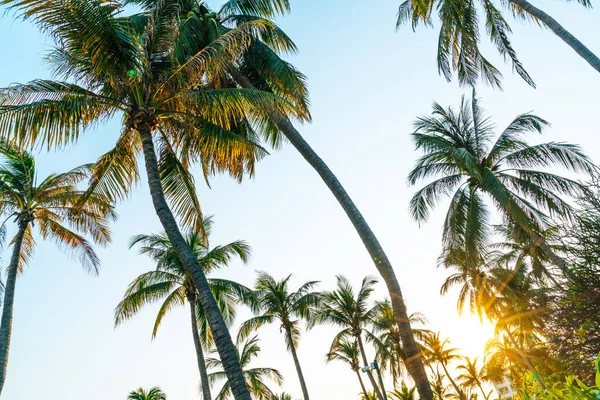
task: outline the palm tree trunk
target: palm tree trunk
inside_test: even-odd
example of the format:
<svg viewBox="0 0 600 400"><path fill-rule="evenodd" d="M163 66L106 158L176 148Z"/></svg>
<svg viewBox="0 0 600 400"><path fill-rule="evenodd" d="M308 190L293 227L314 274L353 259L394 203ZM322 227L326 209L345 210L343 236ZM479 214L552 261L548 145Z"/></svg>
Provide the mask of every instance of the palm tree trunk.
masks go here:
<svg viewBox="0 0 600 400"><path fill-rule="evenodd" d="M198 324L196 316L196 311L197 305L195 295L188 294L187 296L190 307L192 330L193 338L197 357L197 361L200 374L202 391L203 400L211 400L210 386L206 366L205 360L198 330Z"/></svg>
<svg viewBox="0 0 600 400"><path fill-rule="evenodd" d="M367 370L366 372L372 385L377 396L379 400L384 400L384 399L374 378L372 374L371 370ZM366 357L365 349L362 340L362 338L359 334L356 338L357 342L358 342L361 355L363 362L365 366L370 365Z"/></svg>
<svg viewBox="0 0 600 400"><path fill-rule="evenodd" d="M586 61L597 71L600 72L600 59L590 50L574 36L548 14L534 6L525 0L510 0L510 2L536 18L542 22Z"/></svg>
<svg viewBox="0 0 600 400"><path fill-rule="evenodd" d="M291 332L289 327L286 326L286 334L288 337L288 343L290 343L290 348L300 383L303 394L304 400L309 400L309 396L305 380L303 374L293 341Z"/></svg>
<svg viewBox="0 0 600 400"><path fill-rule="evenodd" d="M545 392L546 390L546 386L542 380L540 375L537 370L533 365L528 358L523 352L510 331L506 330L507 335L512 345L524 362L529 370L533 373L535 378L540 385Z"/></svg>
<svg viewBox="0 0 600 400"><path fill-rule="evenodd" d="M391 298L392 306L407 357L407 368L416 385L421 399L426 400L432 400L433 396L424 365L413 335L400 286L392 266L379 242L362 215L337 178L326 164L309 145L291 123L288 118L278 111L268 111L269 116L290 142L303 157L317 172L344 210L361 239L386 285ZM243 88L256 89L252 83L236 68L231 68L230 71L235 81Z"/></svg>
<svg viewBox="0 0 600 400"><path fill-rule="evenodd" d="M27 220L19 220L18 227L18 231L16 235L13 249L7 275L2 313L0 324L0 366L1 370L0 379L0 395L6 379L10 342L11 338L12 326L13 306L14 302L16 279L19 265L21 249L24 237L29 221Z"/></svg>
<svg viewBox="0 0 600 400"><path fill-rule="evenodd" d="M208 284L206 277L193 253L179 230L177 223L166 201L161 183L151 130L147 123L141 122L138 130L142 141L146 169L150 191L156 213L162 225L180 260L192 278L193 282L199 293L199 300L205 312L208 324L212 332L218 352L235 400L251 400L250 394L246 385L241 367L238 359L236 350L231 339L229 332Z"/></svg>
<svg viewBox="0 0 600 400"><path fill-rule="evenodd" d="M360 374L359 370L355 370L356 374L360 383L361 388L363 393L365 397L365 399L368 399L368 393L365 386Z"/></svg>
<svg viewBox="0 0 600 400"><path fill-rule="evenodd" d="M458 395L462 400L466 400L466 399L462 391L454 380L450 375L445 364L446 363L441 362L440 363L442 366L446 375L450 381Z"/></svg>
<svg viewBox="0 0 600 400"><path fill-rule="evenodd" d="M483 400L487 399L486 398L486 394L481 384L482 383L477 382L477 385L481 391L483 396Z"/></svg>

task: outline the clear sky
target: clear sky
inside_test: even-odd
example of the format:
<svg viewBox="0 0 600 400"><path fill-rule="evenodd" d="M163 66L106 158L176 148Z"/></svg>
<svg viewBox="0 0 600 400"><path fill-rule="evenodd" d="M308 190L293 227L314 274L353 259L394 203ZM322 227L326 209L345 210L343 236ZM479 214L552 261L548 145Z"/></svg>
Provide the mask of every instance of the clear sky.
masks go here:
<svg viewBox="0 0 600 400"><path fill-rule="evenodd" d="M437 30L422 28L414 34L408 26L395 33L395 15L399 0L360 1L356 0L293 1L292 13L280 20L281 26L296 42L301 52L290 60L309 77L314 122L299 130L331 167L358 205L393 262L411 312L421 310L429 319L431 328L440 330L468 355L480 355L490 330L471 318L460 318L455 309L456 295L441 297L438 290L448 272L436 268L445 202L428 223L420 227L408 217L408 202L415 189L407 187L406 177L417 156L408 137L415 117L429 113L433 99L444 105L459 103L462 89L436 75L435 54ZM91 400L124 399L132 388L159 385L172 400L197 400L199 382L187 311L183 308L168 315L155 341L151 341L151 330L157 307L150 307L125 325L113 330L113 310L130 280L153 267L149 261L126 248L131 235L161 231L145 184L141 184L131 198L118 206L120 220L113 225L113 245L99 251L103 264L100 277L90 276L52 244L40 242L30 267L18 279L8 377L2 398L13 400ZM244 238L253 246L253 259L247 267L237 263L219 275L252 285L255 270L265 270L279 278L294 273L292 288L308 280L321 280L321 289L333 288L335 274L346 274L357 286L365 275L377 273L344 213L316 174L289 145L259 163L256 177L239 185L226 177L215 178L209 191L198 178L198 188L204 211L215 216L213 245ZM505 91L479 88L483 106L493 115L499 130L518 114L532 110L554 124L541 139L579 143L596 161L600 160L598 117L600 75L550 32L514 20L514 46L539 87L535 91L503 65ZM9 14L0 17L0 86L49 76L40 59L50 45L28 22L14 21ZM302 336L299 355L313 400L358 398L359 385L346 365L325 364L324 357L336 329L322 326ZM51 154L40 153L37 164L44 175L94 161L115 142L119 121L113 121L83 135L79 144ZM600 54L600 10L586 10L573 3L535 0L595 52ZM301 394L292 361L276 324L260 331L263 351L255 365L278 367L286 377L284 389L299 398ZM488 47L488 57L499 62L499 57ZM384 286L378 286L377 298L385 296ZM3 262L9 261L5 250Z"/></svg>

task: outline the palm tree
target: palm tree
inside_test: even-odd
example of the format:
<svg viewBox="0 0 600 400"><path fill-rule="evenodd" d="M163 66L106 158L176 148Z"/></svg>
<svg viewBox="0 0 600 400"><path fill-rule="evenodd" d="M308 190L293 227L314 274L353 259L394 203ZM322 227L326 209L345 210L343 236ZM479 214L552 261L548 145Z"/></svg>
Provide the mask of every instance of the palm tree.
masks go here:
<svg viewBox="0 0 600 400"><path fill-rule="evenodd" d="M375 314L371 322L373 333L380 335L372 341L376 348L380 366L383 371L389 369L393 380L394 388L396 388L401 379L405 375L406 355L390 301L386 299L387 300L375 302ZM427 320L423 314L419 313L413 313L410 317L411 326L422 324L426 324ZM428 334L429 330L416 328L412 330L416 339L422 342L424 335Z"/></svg>
<svg viewBox="0 0 600 400"><path fill-rule="evenodd" d="M591 173L597 168L577 145L552 142L529 146L522 137L527 131L541 132L548 122L530 113L517 116L494 142L493 138L492 125L480 107L474 93L470 103L463 97L459 112L452 108L444 109L435 102L433 108L433 116L419 118L415 124L416 130L412 135L417 149L423 150L425 155L420 158L407 178L410 184L430 178L437 178L418 191L411 200L410 210L414 220L424 221L428 218L430 211L442 197L452 195L443 230L444 248L464 248L468 256L480 254L490 234L489 213L483 195L489 195L506 222L514 224L524 231L546 254L567 278L571 274L565 263L542 238L541 233L550 225L552 217L572 218L574 214L571 205L559 196L585 193L585 187L578 182L552 173L537 170L533 168L559 165L570 171Z"/></svg>
<svg viewBox="0 0 600 400"><path fill-rule="evenodd" d="M537 283L545 286L548 280L557 286L561 285L554 276L552 269L551 261L547 254L535 243L527 233L514 224L494 226L494 231L502 236L503 240L492 245L493 248L502 252L495 258L494 262L498 264L514 264L516 269L526 266L531 272ZM565 252L565 246L559 243L558 230L557 226L550 226L540 233L540 236L548 245L554 253L560 254Z"/></svg>
<svg viewBox="0 0 600 400"><path fill-rule="evenodd" d="M129 393L127 400L166 400L166 394L158 387L154 387L147 391L142 388L138 388L138 389Z"/></svg>
<svg viewBox="0 0 600 400"><path fill-rule="evenodd" d="M314 308L319 304L320 294L311 290L316 286L318 282L312 281L305 283L296 291L290 293L289 286L290 275L280 281L276 281L272 276L265 272L259 272L255 285L255 293L261 314L246 321L241 325L239 332L240 337L245 338L253 331L266 324L270 324L277 320L280 324L280 328L284 332L287 348L291 352L303 393L304 400L309 400L309 395L297 353L300 336L300 320L310 318L314 312Z"/></svg>
<svg viewBox="0 0 600 400"><path fill-rule="evenodd" d="M362 281L361 286L355 294L354 289L346 277L339 275L335 277L337 281L336 290L323 293L323 303L311 324L318 322L331 324L343 328L335 337L330 348L330 353L334 351L340 341L347 338L350 338L356 341L359 347L359 351L364 365L370 364L367 360L362 336L365 334L370 338L377 339L374 335L366 329L367 325L371 323L377 311L375 308L369 308L369 298L373 291L377 280L371 277L365 277ZM373 376L371 370L367 370L367 375L379 400L383 400L383 397Z"/></svg>
<svg viewBox="0 0 600 400"><path fill-rule="evenodd" d="M211 400L210 388L202 346L208 348L212 346L213 340L211 332L207 325L206 316L202 307L197 301L197 292L190 275L183 266L167 236L166 235L138 235L133 238L130 247L141 245L140 253L148 255L156 262L157 269L140 275L131 283L126 291L123 299L115 309L115 326L136 315L144 305L164 300L158 312L152 333L154 339L165 314L176 306L182 306L187 300L190 310L192 331L201 381L203 400ZM250 247L243 241L237 241L210 249L205 244L202 234L198 232L189 232L186 236L186 241L206 274L228 265L236 255L245 263L250 257ZM226 323L230 325L235 317L235 306L237 301L247 301L252 291L241 284L228 280L212 278L207 280ZM210 220L206 220L203 225L206 235L210 233Z"/></svg>
<svg viewBox="0 0 600 400"><path fill-rule="evenodd" d="M271 399L268 400L293 400L292 395L291 395L287 393L283 392L279 394L275 394Z"/></svg>
<svg viewBox="0 0 600 400"><path fill-rule="evenodd" d="M280 386L283 381L283 377L279 371L272 368L262 367L250 368L248 367L251 362L260 353L259 338L255 336L246 341L238 340L237 345L237 349L239 349L239 362L243 369L244 379L253 399L271 399L276 394L266 385L265 380L268 379ZM226 400L231 398L232 394L231 386L226 374L223 370L222 360L210 356L206 361L208 368L219 369L208 374L209 381L212 385L221 380L226 380L215 400ZM217 354L214 350L210 354Z"/></svg>
<svg viewBox="0 0 600 400"><path fill-rule="evenodd" d="M283 141L279 133L286 138L319 175L338 202L352 223L388 289L406 353L409 372L416 383L421 398L429 400L433 397L425 369L411 329L409 318L399 283L391 263L374 233L341 183L329 167L310 146L291 122L291 118L296 116L287 114L280 109L273 108L265 110L270 119L262 124L262 128L267 128L267 140L277 148ZM278 53L296 51L296 46L281 30L277 29L261 35L253 37L251 45L238 54L238 59L231 63L227 71L233 82L242 88L276 93L292 103L297 109L302 110L300 117L309 120L308 103L308 91L305 84L305 77L288 63L280 59ZM263 17L268 18L289 11L289 2L285 0L265 0L261 2L232 0L226 2L218 12L213 12L201 1L187 0L185 11L193 23L187 24L189 28L185 33L194 37L188 41L195 52L216 40L223 34L239 24L248 21L264 21ZM157 0L128 0L133 3L152 4Z"/></svg>
<svg viewBox="0 0 600 400"><path fill-rule="evenodd" d="M496 322L496 336L504 335L512 347L517 353L526 367L531 371L541 387L545 390L545 385L539 373L530 360L525 349L533 348L542 341L542 334L545 323L544 313L548 308L549 298L547 288L539 288L535 286L535 279L532 273L522 268L512 272L507 268L498 268L497 274L508 276L506 286L503 291L503 295L497 300L500 305L497 309Z"/></svg>
<svg viewBox="0 0 600 400"><path fill-rule="evenodd" d="M419 24L433 25L432 16L436 7L441 24L437 56L438 70L449 82L452 78L453 72L457 74L460 84L474 86L480 76L485 82L494 86L501 87L501 73L481 54L478 8L475 2L467 2L459 0L444 1L440 0L405 0L400 5L398 15L397 28L410 21L414 30ZM509 0L498 2L515 16L524 20L532 20L550 29L595 69L600 73L600 59L589 49L548 14L533 5L526 0ZM527 83L535 88L535 84L519 60L510 40L511 28L502 13L493 0L480 0L481 8L485 17L486 30L490 40L503 58L512 62L513 68ZM586 7L591 7L591 0L575 0Z"/></svg>
<svg viewBox="0 0 600 400"><path fill-rule="evenodd" d="M434 396L434 400L445 400L449 394L447 394L448 388L444 381L445 376L439 370L439 368L433 369L433 363L428 363L432 371L432 375L431 379L432 383L432 389Z"/></svg>
<svg viewBox="0 0 600 400"><path fill-rule="evenodd" d="M488 379L485 375L484 370L479 368L477 365L478 358L475 358L472 360L468 357L464 357L464 363L457 366L457 370L462 372L457 378L461 386L469 389L478 388L481 392L485 400L488 396L483 388L483 383Z"/></svg>
<svg viewBox="0 0 600 400"><path fill-rule="evenodd" d="M416 388L414 387L409 388L405 383L406 382L402 382L401 385L400 390L397 389L392 392L389 393L390 398L398 400L415 400L416 398L416 393L415 395Z"/></svg>
<svg viewBox="0 0 600 400"><path fill-rule="evenodd" d="M496 252L483 251L483 253L473 257L464 247L453 247L444 249L440 258L442 266L448 269L453 269L454 273L447 277L440 289L440 294L445 295L454 287L460 285L457 303L457 309L460 315L467 309L473 314L477 314L481 321L485 315L489 318L498 312L494 309L499 306L498 297L501 293L505 284L505 275L497 276L493 273L497 264Z"/></svg>
<svg viewBox="0 0 600 400"><path fill-rule="evenodd" d="M90 196L84 204L78 205L83 192L76 187L81 182L89 178L92 165L84 165L60 174L50 174L39 183L34 157L29 153L3 144L0 153L2 160L0 167L0 214L6 221L14 217L18 230L12 241L13 248L6 277L2 315L0 321L0 393L4 385L7 372L17 275L31 258L36 244L33 234L33 227L37 225L42 238L46 240L54 240L61 250L77 255L83 267L93 273L98 274L101 261L84 235L88 235L98 244L105 245L110 242L110 232L107 225L108 220L115 219L116 215L110 205L97 196Z"/></svg>
<svg viewBox="0 0 600 400"><path fill-rule="evenodd" d="M336 361L340 361L348 364L352 371L354 371L359 381L363 395L368 398L368 394L360 373L361 365L359 360L360 350L356 340L349 341L348 339L344 338L333 345L326 356L326 362Z"/></svg>
<svg viewBox="0 0 600 400"><path fill-rule="evenodd" d="M462 400L466 400L466 399L462 391L456 382L449 373L447 368L449 363L460 358L457 348L453 348L447 347L450 343L449 339L441 340L440 333L426 335L424 339L424 357L430 362L436 362L440 364L455 390L457 394Z"/></svg>
<svg viewBox="0 0 600 400"><path fill-rule="evenodd" d="M280 96L262 91L212 88L211 83L224 73L232 58L242 50L254 34L268 35L275 28L266 21L245 21L193 55L182 51L189 44L190 36L180 35L181 9L178 2L162 1L152 5L147 15L132 19L122 18L118 3L99 0L74 0L67 2L56 0L2 0L0 4L11 4L16 11L37 23L58 44L47 58L58 78L77 82L81 85L55 80L36 80L26 84L16 84L0 91L0 135L13 139L22 146L45 145L51 147L61 146L77 140L80 133L95 124L117 115L123 120L123 129L115 147L100 158L95 165L89 193L119 200L127 196L138 179L138 155L142 154L154 208L167 235L198 291L198 299L204 310L236 399L250 400L233 343L202 269L179 229L174 213L178 215L186 228L200 229L201 212L189 166L191 162L200 162L206 174L225 170L238 179L254 171L254 162L265 153L256 142L256 134L252 126L265 121L266 108L276 108L285 114L304 119L306 115Z"/></svg>

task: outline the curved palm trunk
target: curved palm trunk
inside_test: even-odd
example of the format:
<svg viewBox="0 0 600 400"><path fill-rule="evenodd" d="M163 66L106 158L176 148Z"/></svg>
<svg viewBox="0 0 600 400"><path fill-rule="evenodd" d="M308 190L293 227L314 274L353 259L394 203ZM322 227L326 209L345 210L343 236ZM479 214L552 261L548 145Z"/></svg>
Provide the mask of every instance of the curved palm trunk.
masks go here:
<svg viewBox="0 0 600 400"><path fill-rule="evenodd" d="M196 309L197 305L195 296L188 294L188 301L190 304L191 321L193 338L197 357L197 361L200 374L202 391L203 400L211 400L210 386L202 347L198 330L198 324L196 316Z"/></svg>
<svg viewBox="0 0 600 400"><path fill-rule="evenodd" d="M360 383L361 389L365 397L365 399L368 399L368 393L365 386L360 374L359 370L355 370L356 374Z"/></svg>
<svg viewBox="0 0 600 400"><path fill-rule="evenodd" d="M370 381L379 400L384 400L384 399L374 378L372 374L371 370L367 370L366 372ZM356 337L356 339L358 343L362 359L365 366L369 365L364 348L364 347L361 336L360 335Z"/></svg>
<svg viewBox="0 0 600 400"><path fill-rule="evenodd" d="M160 180L157 161L150 127L142 122L138 130L142 141L146 169L150 191L156 213L162 225L180 260L192 278L193 282L199 293L199 300L205 312L208 324L212 332L218 352L235 400L251 400L250 394L246 386L237 354L226 325L211 291L206 278L197 260L181 233L174 217L166 201Z"/></svg>
<svg viewBox="0 0 600 400"><path fill-rule="evenodd" d="M292 335L289 327L286 327L286 335L288 336L288 340L290 344L290 348L300 383L303 395L304 400L309 400L309 396L306 384L300 364L296 351L295 347L292 340Z"/></svg>
<svg viewBox="0 0 600 400"><path fill-rule="evenodd" d="M541 378L540 374L530 361L527 356L523 353L520 347L514 338L511 332L507 330L506 332L509 339L514 348L522 359L526 365L529 370L533 373L535 378L545 392L547 388Z"/></svg>
<svg viewBox="0 0 600 400"><path fill-rule="evenodd" d="M5 286L4 300L0 325L0 368L2 369L0 375L0 395L5 382L7 371L9 350L12 328L12 322L15 288L21 249L25 232L29 223L27 220L21 220L18 225L18 229L10 262L8 269L8 273Z"/></svg>
<svg viewBox="0 0 600 400"><path fill-rule="evenodd" d="M477 385L481 392L483 396L483 398L484 400L488 397L487 396L480 382L477 382Z"/></svg>
<svg viewBox="0 0 600 400"><path fill-rule="evenodd" d="M446 375L450 381L459 397L463 400L467 400L466 399L462 391L454 380L450 375L445 364L446 363L440 362Z"/></svg>
<svg viewBox="0 0 600 400"><path fill-rule="evenodd" d="M525 0L511 0L509 1L541 21L561 39L567 44L586 61L597 71L600 72L600 59L590 50L574 36L548 14L534 6Z"/></svg>
<svg viewBox="0 0 600 400"><path fill-rule="evenodd" d="M362 215L337 178L324 161L320 158L286 117L278 111L269 111L269 116L275 123L279 129L302 156L316 171L330 190L344 210L353 225L385 283L389 292L395 317L397 321L404 348L407 356L407 368L416 385L421 399L426 400L433 400L433 395L423 363L413 335L400 286L392 266L379 242ZM254 85L236 68L231 68L230 72L235 80L242 88L255 89Z"/></svg>

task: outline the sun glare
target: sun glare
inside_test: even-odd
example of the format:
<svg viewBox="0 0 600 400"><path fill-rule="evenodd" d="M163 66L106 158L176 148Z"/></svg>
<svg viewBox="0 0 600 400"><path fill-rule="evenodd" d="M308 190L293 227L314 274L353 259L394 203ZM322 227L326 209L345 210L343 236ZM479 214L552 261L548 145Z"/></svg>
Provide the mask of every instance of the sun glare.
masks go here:
<svg viewBox="0 0 600 400"><path fill-rule="evenodd" d="M486 320L480 322L477 316L465 314L459 319L459 323L454 325L451 330L446 328L445 333L450 339L452 346L461 349L462 354L471 358L478 357L481 361L484 355L484 351L486 344L494 335L494 326Z"/></svg>

